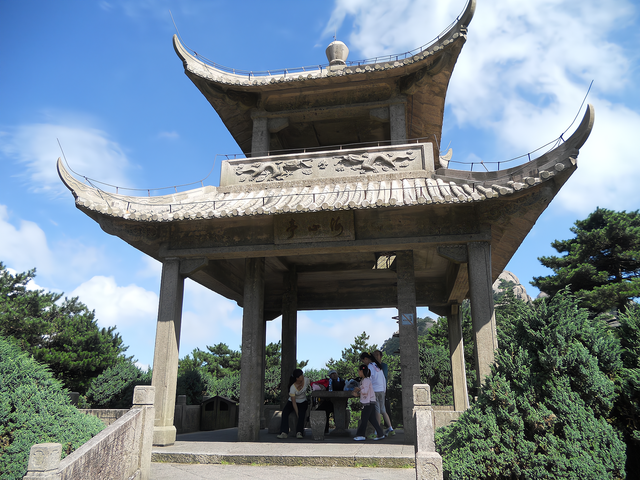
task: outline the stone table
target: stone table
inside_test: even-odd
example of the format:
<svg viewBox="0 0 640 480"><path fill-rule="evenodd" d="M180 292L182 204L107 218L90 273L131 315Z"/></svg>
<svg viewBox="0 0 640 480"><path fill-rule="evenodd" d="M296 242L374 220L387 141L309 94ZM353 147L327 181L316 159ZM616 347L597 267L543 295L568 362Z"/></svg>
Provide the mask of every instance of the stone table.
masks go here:
<svg viewBox="0 0 640 480"><path fill-rule="evenodd" d="M336 428L329 434L333 436L351 436L346 423L346 414L347 400L350 398L354 398L354 391L312 391L312 397L316 398L320 398L324 400L332 400L334 407L334 416Z"/></svg>

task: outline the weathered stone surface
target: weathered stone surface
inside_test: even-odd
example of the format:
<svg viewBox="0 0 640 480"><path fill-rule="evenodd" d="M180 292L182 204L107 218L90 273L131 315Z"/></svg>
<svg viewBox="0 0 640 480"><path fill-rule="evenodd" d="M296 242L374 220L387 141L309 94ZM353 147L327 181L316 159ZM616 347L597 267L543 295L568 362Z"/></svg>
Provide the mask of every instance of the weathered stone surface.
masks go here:
<svg viewBox="0 0 640 480"><path fill-rule="evenodd" d="M327 411L312 410L310 413L310 422L314 441L324 441L324 431L326 420Z"/></svg>
<svg viewBox="0 0 640 480"><path fill-rule="evenodd" d="M416 480L442 480L443 476L442 463L442 458L437 452L420 452L416 454Z"/></svg>
<svg viewBox="0 0 640 480"><path fill-rule="evenodd" d="M31 446L28 464L28 471L31 473L52 471L57 469L61 461L62 445L57 443L44 443Z"/></svg>

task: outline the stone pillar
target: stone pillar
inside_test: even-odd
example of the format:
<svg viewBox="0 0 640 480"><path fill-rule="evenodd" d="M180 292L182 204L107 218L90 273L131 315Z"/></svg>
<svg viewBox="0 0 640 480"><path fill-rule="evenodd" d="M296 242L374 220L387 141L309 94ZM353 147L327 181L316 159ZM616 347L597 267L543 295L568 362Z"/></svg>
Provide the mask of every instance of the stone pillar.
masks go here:
<svg viewBox="0 0 640 480"><path fill-rule="evenodd" d="M498 348L495 316L493 299L490 244L486 242L472 242L467 245L469 262L468 263L471 309L475 347L477 382L478 389L482 384L485 377L490 374L490 366L494 361L494 352Z"/></svg>
<svg viewBox="0 0 640 480"><path fill-rule="evenodd" d="M184 279L180 273L180 262L178 258L166 258L163 263L154 356L152 384L155 388L155 422L153 438L153 445L165 446L175 444L176 430L173 424L175 408L180 335L184 284Z"/></svg>
<svg viewBox="0 0 640 480"><path fill-rule="evenodd" d="M415 426L413 418L413 384L420 384L420 374L417 327L416 318L416 298L413 255L413 251L396 251L397 276L398 315L401 371L402 395L403 423L406 441L413 443L415 439Z"/></svg>
<svg viewBox="0 0 640 480"><path fill-rule="evenodd" d="M253 117L252 147L251 156L254 157L265 156L268 154L270 143L270 135L268 129L268 119L265 117Z"/></svg>
<svg viewBox="0 0 640 480"><path fill-rule="evenodd" d="M242 350L239 409L238 441L245 441L254 442L259 440L261 405L263 397L262 384L262 379L265 363L264 352L265 346L264 295L264 280L265 262L264 258L246 258L245 263L244 294L243 303Z"/></svg>
<svg viewBox="0 0 640 480"><path fill-rule="evenodd" d="M283 296L282 313L282 333L281 337L282 341L281 372L282 378L281 383L282 393L280 403L281 410L284 407L288 398L288 382L291 374L296 367L297 357L297 276L296 267L294 264L285 276L284 281L285 292Z"/></svg>
<svg viewBox="0 0 640 480"><path fill-rule="evenodd" d="M132 408L138 408L143 410L143 416L141 432L141 438L139 444L139 458L140 480L150 480L150 476L154 422L154 406L155 388L152 386L136 386L134 390L133 403Z"/></svg>
<svg viewBox="0 0 640 480"><path fill-rule="evenodd" d="M462 325L462 317L459 304L451 305L451 311L448 317L448 327L450 355L452 371L454 408L455 411L462 411L469 408L464 353Z"/></svg>
<svg viewBox="0 0 640 480"><path fill-rule="evenodd" d="M430 388L428 384L415 384L413 388L414 406L413 413L415 421L417 434L415 446L415 454L416 476L416 480L442 480L443 476L441 456L436 452L434 435L435 429L433 415L430 398Z"/></svg>
<svg viewBox="0 0 640 480"><path fill-rule="evenodd" d="M398 104L389 105L390 136L392 144L401 144L406 143L407 139L406 122L406 106L403 102Z"/></svg>

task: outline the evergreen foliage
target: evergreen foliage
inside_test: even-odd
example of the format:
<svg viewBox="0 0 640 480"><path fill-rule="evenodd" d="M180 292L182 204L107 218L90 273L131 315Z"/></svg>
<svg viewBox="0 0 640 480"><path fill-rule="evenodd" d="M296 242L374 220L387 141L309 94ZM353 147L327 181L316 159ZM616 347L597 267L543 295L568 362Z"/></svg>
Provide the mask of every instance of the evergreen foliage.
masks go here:
<svg viewBox="0 0 640 480"><path fill-rule="evenodd" d="M348 347L342 350L341 358L337 360L330 358L326 365L328 369L335 369L340 377L344 379L354 378L358 378L357 371L358 367L361 363L360 358L361 353L366 352L370 353L378 349L377 345L368 343L370 336L365 332L355 337L353 343Z"/></svg>
<svg viewBox="0 0 640 480"><path fill-rule="evenodd" d="M624 478L625 447L619 435L607 421L616 396L612 379L621 366L619 342L601 320L591 319L587 311L579 308L575 299L566 293L560 293L552 299L546 299L531 305L516 301L504 314L500 313L498 334L500 347L490 376L486 378L477 402L453 424L436 432L437 447L443 458L445 478L533 478L537 479L588 478Z"/></svg>
<svg viewBox="0 0 640 480"><path fill-rule="evenodd" d="M55 380L47 367L40 364L7 339L0 337L0 480L20 480L26 473L29 453L32 445L39 443L61 443L64 457L101 431L105 426L98 418L82 414L71 404L67 393L59 382Z"/></svg>
<svg viewBox="0 0 640 480"><path fill-rule="evenodd" d="M140 385L151 385L151 371L144 372L134 364L128 361L122 361L114 366L109 368L92 381L86 395L86 400L92 408L129 409L132 405L133 394L135 386Z"/></svg>
<svg viewBox="0 0 640 480"><path fill-rule="evenodd" d="M613 413L618 427L622 432L627 446L627 466L628 478L640 478L640 305L633 303L627 311L619 316L620 327L616 330L622 346L622 359L623 365L618 377L619 396Z"/></svg>
<svg viewBox="0 0 640 480"><path fill-rule="evenodd" d="M560 257L556 256L540 257L541 264L554 270L554 275L537 277L530 283L545 293L553 295L567 287L576 295L582 305L594 312L605 312L612 309L624 311L630 299L640 297L640 212L618 212L598 208L584 220L576 221L571 230L577 236L569 240L555 241L551 244L555 250L566 255Z"/></svg>
<svg viewBox="0 0 640 480"><path fill-rule="evenodd" d="M207 346L207 351L203 351L197 348L179 361L177 395L187 395L187 403L192 404L200 403L204 395L213 396L219 395L234 400L239 400L241 360L242 356L241 352L230 349L226 344L220 343L213 346ZM279 403L281 392L281 342L266 344L265 353L266 358L265 369L265 403ZM307 365L308 361L297 362L297 368L303 368Z"/></svg>
<svg viewBox="0 0 640 480"><path fill-rule="evenodd" d="M123 359L126 349L119 334L115 332L115 327L99 328L93 312L75 298L66 298L60 303L62 295L41 290L28 290L26 286L35 275L35 270L13 275L0 262L0 335L13 339L18 346L32 355L37 361L48 365L55 377L64 383L65 387L73 391L84 393L93 379L105 370Z"/></svg>

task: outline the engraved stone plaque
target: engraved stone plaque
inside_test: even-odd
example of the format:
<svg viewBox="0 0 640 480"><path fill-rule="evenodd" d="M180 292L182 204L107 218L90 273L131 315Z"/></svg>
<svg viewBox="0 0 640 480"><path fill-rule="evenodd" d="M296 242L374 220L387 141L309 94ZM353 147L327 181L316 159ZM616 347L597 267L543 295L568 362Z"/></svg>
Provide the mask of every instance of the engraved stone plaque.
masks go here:
<svg viewBox="0 0 640 480"><path fill-rule="evenodd" d="M338 211L336 212L323 212L299 214L277 215L274 220L274 243L279 244L304 243L355 240L354 218L352 211Z"/></svg>

